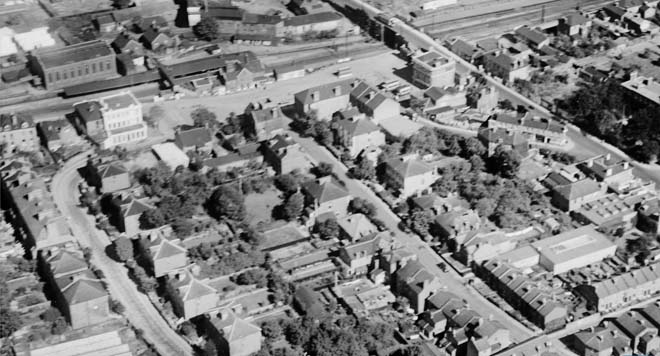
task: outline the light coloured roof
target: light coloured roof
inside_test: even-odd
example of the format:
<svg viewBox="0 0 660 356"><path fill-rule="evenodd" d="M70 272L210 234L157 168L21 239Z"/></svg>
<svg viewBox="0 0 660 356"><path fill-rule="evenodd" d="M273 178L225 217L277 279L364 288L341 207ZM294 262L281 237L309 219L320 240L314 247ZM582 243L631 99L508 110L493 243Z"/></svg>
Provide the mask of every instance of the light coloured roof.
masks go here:
<svg viewBox="0 0 660 356"><path fill-rule="evenodd" d="M338 96L348 96L356 81L355 79L348 79L344 80L312 87L299 92L294 95L296 101L300 102L306 105L315 102L313 98L313 93L318 93L318 101L322 101L328 99Z"/></svg>
<svg viewBox="0 0 660 356"><path fill-rule="evenodd" d="M80 271L88 268L87 261L86 263L85 259L70 251L63 249L61 249L54 255L47 259L50 266L51 271L55 276L68 274Z"/></svg>
<svg viewBox="0 0 660 356"><path fill-rule="evenodd" d="M580 198L582 198L595 193L601 190L599 183L594 180L590 178L587 178L556 187L555 190L561 196L568 200L574 200Z"/></svg>
<svg viewBox="0 0 660 356"><path fill-rule="evenodd" d="M543 257L555 264L560 264L570 260L579 259L585 255L598 251L610 249L616 246L613 242L600 232L596 231L593 225L588 225L537 241L531 244Z"/></svg>
<svg viewBox="0 0 660 356"><path fill-rule="evenodd" d="M191 282L187 287L184 295L183 300L193 300L199 298L203 296L218 293L215 289L200 281L194 278L192 278Z"/></svg>
<svg viewBox="0 0 660 356"><path fill-rule="evenodd" d="M372 234L378 231L377 227L370 221L370 219L363 214L354 214L343 218L338 221L338 224L343 231L352 239L357 240Z"/></svg>
<svg viewBox="0 0 660 356"><path fill-rule="evenodd" d="M101 282L97 280L92 280L84 278L79 278L74 280L71 284L64 288L62 292L69 305L77 304L108 296L108 295Z"/></svg>
<svg viewBox="0 0 660 356"><path fill-rule="evenodd" d="M402 157L397 157L399 158L394 158L386 162L389 167L400 174L404 179L428 173L433 171L433 167L422 161L418 159L414 158L410 158L406 159Z"/></svg>
<svg viewBox="0 0 660 356"><path fill-rule="evenodd" d="M162 259L178 255L187 253L186 249L168 240L163 238L154 255L154 260Z"/></svg>
<svg viewBox="0 0 660 356"><path fill-rule="evenodd" d="M356 119L347 119L339 120L334 123L341 127L348 133L349 137L353 137L358 136L369 134L380 131L379 127L370 120L366 118L360 118Z"/></svg>

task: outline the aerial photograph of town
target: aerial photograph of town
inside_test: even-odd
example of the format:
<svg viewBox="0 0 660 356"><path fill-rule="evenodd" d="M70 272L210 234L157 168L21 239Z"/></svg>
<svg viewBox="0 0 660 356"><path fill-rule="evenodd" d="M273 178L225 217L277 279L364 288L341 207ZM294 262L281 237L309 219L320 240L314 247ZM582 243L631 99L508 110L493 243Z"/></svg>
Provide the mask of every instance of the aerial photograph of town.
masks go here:
<svg viewBox="0 0 660 356"><path fill-rule="evenodd" d="M0 0L0 356L660 356L660 0Z"/></svg>

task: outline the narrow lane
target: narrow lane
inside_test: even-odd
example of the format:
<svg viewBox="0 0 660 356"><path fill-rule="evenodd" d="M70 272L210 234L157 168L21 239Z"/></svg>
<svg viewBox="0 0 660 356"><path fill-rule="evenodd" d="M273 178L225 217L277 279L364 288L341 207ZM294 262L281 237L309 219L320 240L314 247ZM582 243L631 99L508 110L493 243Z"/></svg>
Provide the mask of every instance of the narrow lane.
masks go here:
<svg viewBox="0 0 660 356"><path fill-rule="evenodd" d="M91 262L103 272L111 297L122 303L126 310L125 314L132 325L144 332L145 339L153 344L159 354L163 356L192 356L192 348L173 330L169 326L151 303L147 296L139 292L134 282L129 279L127 268L109 258L106 253L106 248L110 243L109 237L104 232L97 229L93 226L93 218L87 215L78 207L77 196L77 185L80 180L77 169L85 165L86 161L86 155L82 154L69 160L53 179L51 185L54 200L64 215L68 217L75 236L81 245L92 249L92 255Z"/></svg>

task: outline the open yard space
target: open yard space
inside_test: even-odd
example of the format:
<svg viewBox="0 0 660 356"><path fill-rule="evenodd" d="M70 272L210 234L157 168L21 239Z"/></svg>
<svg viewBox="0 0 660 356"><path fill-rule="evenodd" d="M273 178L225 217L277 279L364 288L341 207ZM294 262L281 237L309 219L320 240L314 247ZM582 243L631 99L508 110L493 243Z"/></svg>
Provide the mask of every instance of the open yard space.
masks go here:
<svg viewBox="0 0 660 356"><path fill-rule="evenodd" d="M287 9L285 5L288 1L274 0L233 0L233 4L253 13L265 14L272 13L279 11L281 16L284 17L293 16L293 14Z"/></svg>
<svg viewBox="0 0 660 356"><path fill-rule="evenodd" d="M245 203L247 214L246 220L250 222L251 225L255 226L259 224L269 224L272 220L272 212L273 208L281 203L280 195L281 193L276 189L272 188L263 193L251 193L245 196Z"/></svg>
<svg viewBox="0 0 660 356"><path fill-rule="evenodd" d="M401 80L394 72L402 69L406 65L405 61L398 57L393 53L388 53L376 57L363 58L352 62L331 65L310 73L304 77L291 80L275 82L267 85L264 89L253 90L229 94L222 96L215 96L192 98L183 98L179 100L144 105L143 110L147 114L151 107L157 105L163 108L166 116L159 124L159 131L169 138L168 130L177 125L191 124L190 113L198 107L203 106L214 112L221 121L226 119L231 112L237 113L243 113L248 104L254 102L265 102L269 100L275 103L293 103L293 94L310 87L340 80L334 73L341 67L351 67L355 79L363 79L375 86L382 82L396 79Z"/></svg>

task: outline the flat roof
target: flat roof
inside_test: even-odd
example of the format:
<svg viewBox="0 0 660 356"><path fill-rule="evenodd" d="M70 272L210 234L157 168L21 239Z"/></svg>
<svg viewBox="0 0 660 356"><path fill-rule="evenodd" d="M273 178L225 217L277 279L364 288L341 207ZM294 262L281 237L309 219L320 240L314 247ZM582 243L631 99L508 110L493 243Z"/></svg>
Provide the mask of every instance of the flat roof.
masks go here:
<svg viewBox="0 0 660 356"><path fill-rule="evenodd" d="M596 231L594 225L588 225L561 234L543 239L532 243L532 246L544 257L554 264L560 264L574 259L578 259L586 255L599 251L616 247L616 245L600 232Z"/></svg>
<svg viewBox="0 0 660 356"><path fill-rule="evenodd" d="M56 67L64 65L88 60L105 56L115 55L115 53L105 41L99 40L94 40L64 47L65 48L61 48L41 51L37 52L36 56L42 64L44 68Z"/></svg>
<svg viewBox="0 0 660 356"><path fill-rule="evenodd" d="M126 91L112 95L103 97L98 100L105 106L105 109L114 110L121 109L129 107L133 105L140 106L140 103L134 95L129 91Z"/></svg>

